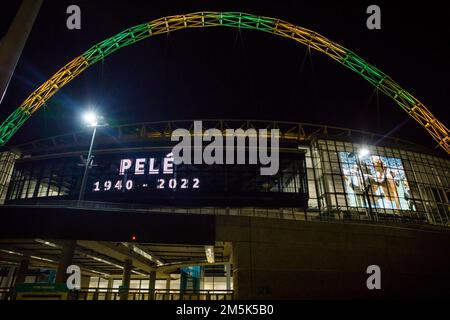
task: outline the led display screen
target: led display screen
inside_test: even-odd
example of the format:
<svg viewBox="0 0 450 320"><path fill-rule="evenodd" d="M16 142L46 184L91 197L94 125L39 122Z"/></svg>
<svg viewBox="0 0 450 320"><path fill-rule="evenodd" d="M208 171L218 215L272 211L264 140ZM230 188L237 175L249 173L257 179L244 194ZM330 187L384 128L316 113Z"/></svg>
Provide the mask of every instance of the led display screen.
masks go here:
<svg viewBox="0 0 450 320"><path fill-rule="evenodd" d="M234 203L255 205L274 200L285 201L287 205L299 204L301 199L298 195L307 196L305 160L304 154L298 153L281 155L279 173L273 176L261 176L260 171L260 165L217 165L200 165L188 164L175 165L172 153L154 151L145 153L132 153L124 155L117 154L106 156L97 156L94 160L94 165L89 174L88 187L86 191L86 199L99 200L110 198L121 199L139 199L135 202L151 202L160 203L171 198L179 203L193 203L200 200L204 203L219 205L227 203Z"/></svg>
<svg viewBox="0 0 450 320"><path fill-rule="evenodd" d="M91 167L88 171L84 199L88 201L141 203L157 205L192 206L222 206L303 207L307 205L308 191L306 172L305 156L302 152L280 153L279 171L275 176L261 176L260 165L240 164L233 165L217 164L210 165L202 164L188 164L175 165L169 148L163 150L103 153L95 155ZM7 197L9 201L24 201L35 199L52 199L77 200L81 189L84 167L80 157L70 156L35 161L27 159L16 164Z"/></svg>
<svg viewBox="0 0 450 320"><path fill-rule="evenodd" d="M368 207L369 203L364 193L365 189L369 197L372 208L380 208L398 210L416 210L415 205L411 198L411 193L403 165L401 159L397 158L373 155L362 158L357 158L358 154L347 152L339 152L348 204L351 207Z"/></svg>

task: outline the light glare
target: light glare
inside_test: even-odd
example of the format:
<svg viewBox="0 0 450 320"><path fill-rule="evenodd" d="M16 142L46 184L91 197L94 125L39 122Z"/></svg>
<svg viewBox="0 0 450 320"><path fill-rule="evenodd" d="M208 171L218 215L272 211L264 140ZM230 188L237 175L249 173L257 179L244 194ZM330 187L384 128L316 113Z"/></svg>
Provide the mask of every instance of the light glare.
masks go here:
<svg viewBox="0 0 450 320"><path fill-rule="evenodd" d="M97 126L98 122L98 115L91 111L84 114L83 118L86 123L91 126Z"/></svg>
<svg viewBox="0 0 450 320"><path fill-rule="evenodd" d="M369 149L365 148L361 148L363 149L359 150L358 154L360 158L362 158L367 157L370 153Z"/></svg>

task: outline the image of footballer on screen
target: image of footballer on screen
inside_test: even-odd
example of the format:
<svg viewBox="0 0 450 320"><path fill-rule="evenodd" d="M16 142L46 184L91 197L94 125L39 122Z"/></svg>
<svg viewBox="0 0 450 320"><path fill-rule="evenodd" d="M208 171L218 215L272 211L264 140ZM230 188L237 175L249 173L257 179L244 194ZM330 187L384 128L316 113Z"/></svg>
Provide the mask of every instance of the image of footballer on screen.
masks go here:
<svg viewBox="0 0 450 320"><path fill-rule="evenodd" d="M353 153L341 152L339 154L342 163L342 167L344 178L345 189L349 206L354 207L367 207L367 204L363 196L364 188L369 188L369 192L372 196L372 206L375 208L380 208L398 210L416 210L414 203L411 199L411 193L404 169L401 159L374 155L368 157L360 160L359 166L356 157Z"/></svg>

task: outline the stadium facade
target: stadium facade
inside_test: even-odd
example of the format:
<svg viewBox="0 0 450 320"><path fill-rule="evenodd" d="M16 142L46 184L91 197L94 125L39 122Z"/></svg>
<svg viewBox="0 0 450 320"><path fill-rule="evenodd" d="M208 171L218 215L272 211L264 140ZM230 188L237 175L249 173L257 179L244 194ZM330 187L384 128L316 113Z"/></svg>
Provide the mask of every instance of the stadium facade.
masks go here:
<svg viewBox="0 0 450 320"><path fill-rule="evenodd" d="M188 298L205 299L379 297L401 297L442 296L450 287L450 259L446 253L450 238L450 160L414 143L356 130L311 124L242 120L203 120L204 129L280 129L280 170L275 176L261 176L258 165L174 165L170 154L174 143L170 140L173 130L180 128L192 130L193 121L145 123L100 128L95 141L93 166L89 169L83 201L79 200L84 168L82 164L90 144L91 132L80 132L47 138L4 149L0 158L2 213L0 252L2 298L40 297L38 280L44 274L55 274L54 284L61 283L65 276L62 270L72 263L81 266L83 277L82 290L77 292L75 299L167 299ZM365 283L366 267L379 264L386 275L386 288L379 293L368 290Z"/></svg>

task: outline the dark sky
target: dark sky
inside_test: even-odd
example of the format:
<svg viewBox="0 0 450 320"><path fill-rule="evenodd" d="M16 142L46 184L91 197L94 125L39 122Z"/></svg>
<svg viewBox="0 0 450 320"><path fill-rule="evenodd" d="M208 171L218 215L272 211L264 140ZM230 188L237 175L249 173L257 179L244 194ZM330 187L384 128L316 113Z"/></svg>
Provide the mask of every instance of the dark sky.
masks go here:
<svg viewBox="0 0 450 320"><path fill-rule="evenodd" d="M230 118L295 121L342 126L398 136L433 147L433 139L389 99L380 94L378 100L372 86L359 76L322 54L314 52L310 55L305 47L290 40L257 31L212 28L183 30L148 39L138 44L121 50L86 71L51 99L46 109L39 110L22 128L10 143L15 144L34 139L81 129L80 114L90 105L96 106L111 123L117 123L185 119ZM279 18L316 31L356 53L386 73L430 108L435 115L448 126L450 101L449 79L450 15L443 2L396 2L396 6L386 2L361 1L357 4L344 1L238 1L48 1L42 7L0 110L2 120L12 111L39 85L66 63L93 45L131 26L169 15L199 11L240 11ZM18 8L20 1L4 0L0 14L0 36L5 33ZM366 28L366 7L374 2L382 8L382 30L371 31ZM66 7L71 4L80 5L82 12L82 31L69 31L66 27Z"/></svg>

